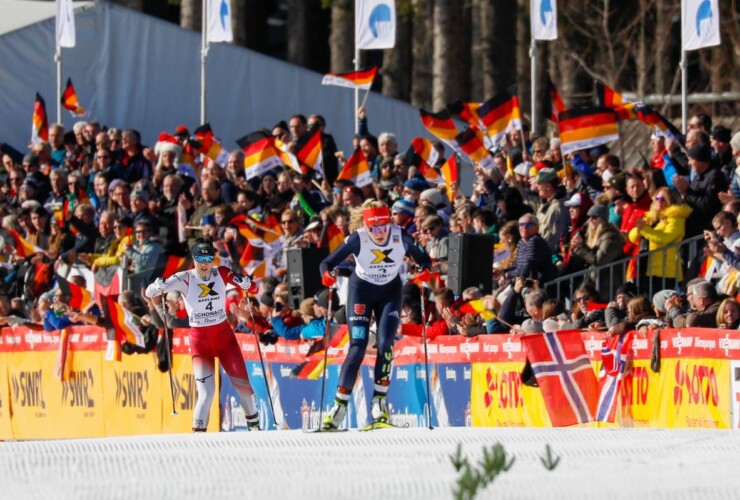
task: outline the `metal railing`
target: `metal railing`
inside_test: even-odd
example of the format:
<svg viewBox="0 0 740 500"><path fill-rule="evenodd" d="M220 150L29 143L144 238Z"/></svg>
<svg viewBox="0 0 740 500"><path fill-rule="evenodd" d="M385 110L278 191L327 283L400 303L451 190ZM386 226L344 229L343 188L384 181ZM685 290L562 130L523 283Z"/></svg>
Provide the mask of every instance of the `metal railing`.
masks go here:
<svg viewBox="0 0 740 500"><path fill-rule="evenodd" d="M555 279L547 283L545 287L549 294L560 300L569 299L576 288L586 281L592 282L604 299L612 300L618 287L627 282L626 277L628 267L634 262L634 274L636 278L631 280L635 285L639 293L652 297L654 293L667 288L679 287L682 282L680 269L683 269L683 279L688 273L688 269L704 246L704 239L702 235L698 235L679 242L673 243L652 251L647 251L598 266L594 266ZM661 276L650 276L653 259L662 254L662 269ZM668 251L675 249L675 259L674 263L675 277L667 276ZM608 290L601 289L606 283ZM663 285L659 288L655 287L656 283Z"/></svg>

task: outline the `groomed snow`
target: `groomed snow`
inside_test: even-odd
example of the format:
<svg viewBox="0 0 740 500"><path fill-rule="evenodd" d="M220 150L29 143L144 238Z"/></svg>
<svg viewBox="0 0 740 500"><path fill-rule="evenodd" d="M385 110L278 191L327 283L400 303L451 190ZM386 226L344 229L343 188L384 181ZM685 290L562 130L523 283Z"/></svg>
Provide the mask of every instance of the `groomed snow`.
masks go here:
<svg viewBox="0 0 740 500"><path fill-rule="evenodd" d="M495 480L478 498L556 498L561 499L628 498L632 499L733 498L740 497L740 433L735 431L705 430L639 430L496 428L449 428L441 429L395 429L379 431L311 434L297 431L148 436L76 440L10 442L0 443L0 487L3 498L72 498L97 500L105 498L200 499L238 498L243 499L425 499L452 498L451 491L457 476L449 459L460 442L467 457L477 462L483 447L502 442L507 452L517 457L512 469ZM561 460L555 471L547 471L539 461L548 443Z"/></svg>

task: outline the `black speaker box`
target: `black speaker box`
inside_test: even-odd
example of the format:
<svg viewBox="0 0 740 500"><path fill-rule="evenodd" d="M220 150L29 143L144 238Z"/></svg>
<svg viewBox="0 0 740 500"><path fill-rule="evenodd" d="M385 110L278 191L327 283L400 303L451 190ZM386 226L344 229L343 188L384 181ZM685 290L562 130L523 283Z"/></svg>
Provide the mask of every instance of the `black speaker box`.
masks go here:
<svg viewBox="0 0 740 500"><path fill-rule="evenodd" d="M321 279L319 268L320 263L328 254L328 248L292 248L287 250L287 268L291 307L296 309L306 297L313 297L316 292L322 288Z"/></svg>
<svg viewBox="0 0 740 500"><path fill-rule="evenodd" d="M495 239L493 235L481 234L450 233L448 243L448 264L447 285L456 295L460 295L466 288L477 287L484 293L491 293L493 283L492 270Z"/></svg>

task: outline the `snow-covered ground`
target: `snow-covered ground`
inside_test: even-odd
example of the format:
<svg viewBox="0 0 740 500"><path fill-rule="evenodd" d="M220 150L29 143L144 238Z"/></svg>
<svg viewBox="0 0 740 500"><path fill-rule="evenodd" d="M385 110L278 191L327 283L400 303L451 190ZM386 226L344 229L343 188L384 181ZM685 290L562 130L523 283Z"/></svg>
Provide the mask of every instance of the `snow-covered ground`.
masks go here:
<svg viewBox="0 0 740 500"><path fill-rule="evenodd" d="M375 431L313 434L295 431L148 436L118 438L0 443L0 494L2 498L59 498L212 499L234 498L247 499L439 499L450 498L457 475L449 459L460 442L464 453L473 463L479 459L483 448L499 442L516 458L514 466L480 494L477 498L639 499L740 498L740 434L736 431L704 430L641 430L490 428L449 428L441 429L392 429ZM561 461L554 471L547 471L540 461L548 443Z"/></svg>

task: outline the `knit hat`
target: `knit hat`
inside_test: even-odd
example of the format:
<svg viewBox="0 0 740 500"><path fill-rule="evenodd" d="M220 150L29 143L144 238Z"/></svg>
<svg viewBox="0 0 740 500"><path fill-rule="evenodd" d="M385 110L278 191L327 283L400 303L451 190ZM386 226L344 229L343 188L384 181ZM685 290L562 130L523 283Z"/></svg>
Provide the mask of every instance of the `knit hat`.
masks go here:
<svg viewBox="0 0 740 500"><path fill-rule="evenodd" d="M324 289L315 295L314 299L318 305L324 308L328 308L329 293L329 289ZM332 301L332 311L338 310L340 306L339 302L339 298L335 295Z"/></svg>
<svg viewBox="0 0 740 500"><path fill-rule="evenodd" d="M430 189L427 189L422 192L419 199L429 201L430 204L436 208L444 204L444 197L439 189L434 188Z"/></svg>
<svg viewBox="0 0 740 500"><path fill-rule="evenodd" d="M130 197L132 199L137 198L147 203L149 202L149 194L146 190L142 189L134 189L131 194Z"/></svg>
<svg viewBox="0 0 740 500"><path fill-rule="evenodd" d="M274 299L272 295L267 293L263 293L259 298L259 302L263 305L264 305L270 308L273 308L275 304Z"/></svg>
<svg viewBox="0 0 740 500"><path fill-rule="evenodd" d="M587 215L590 217L598 217L602 219L607 222L609 218L609 208L605 205L598 204L593 206L588 210Z"/></svg>
<svg viewBox="0 0 740 500"><path fill-rule="evenodd" d="M391 213L399 213L404 214L409 216L413 216L415 209L414 204L410 202L405 199L401 198L392 205Z"/></svg>
<svg viewBox="0 0 740 500"><path fill-rule="evenodd" d="M548 167L540 169L538 173L536 183L554 183L558 182L558 178L557 173L554 169Z"/></svg>
<svg viewBox="0 0 740 500"><path fill-rule="evenodd" d="M663 290L656 293L653 297L653 305L658 311L662 313L666 313L665 302L671 297L677 293L675 290Z"/></svg>
<svg viewBox="0 0 740 500"><path fill-rule="evenodd" d="M417 178L412 178L404 183L404 187L405 187L411 190L421 192L429 188L429 184L425 180Z"/></svg>

